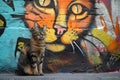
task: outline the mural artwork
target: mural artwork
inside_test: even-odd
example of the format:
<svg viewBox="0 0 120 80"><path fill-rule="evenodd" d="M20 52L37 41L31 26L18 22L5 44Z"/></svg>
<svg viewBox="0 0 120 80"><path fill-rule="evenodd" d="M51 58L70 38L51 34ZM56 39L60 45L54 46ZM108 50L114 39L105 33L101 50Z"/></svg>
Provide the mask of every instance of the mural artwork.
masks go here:
<svg viewBox="0 0 120 80"><path fill-rule="evenodd" d="M45 38L46 46L45 57L43 69L45 73L52 72L98 72L96 73L105 72L119 72L120 70L120 25L120 14L119 16L120 10L118 10L118 6L120 2L119 0L1 0L0 3L0 71L9 71L16 70L17 66L18 59L20 54L20 50L26 43L30 44L29 43L31 36L31 32L29 31L33 28L35 23L36 23L41 27L46 26L46 40Z"/></svg>

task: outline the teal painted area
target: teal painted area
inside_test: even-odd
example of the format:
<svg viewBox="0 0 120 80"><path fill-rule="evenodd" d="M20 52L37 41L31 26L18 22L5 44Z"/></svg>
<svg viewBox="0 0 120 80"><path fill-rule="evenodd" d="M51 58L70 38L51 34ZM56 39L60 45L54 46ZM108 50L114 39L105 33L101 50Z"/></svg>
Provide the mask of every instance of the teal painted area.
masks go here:
<svg viewBox="0 0 120 80"><path fill-rule="evenodd" d="M14 18L10 15L12 14L19 15L23 15L24 13L24 1L22 0L18 1L20 0L14 0L15 11L14 11L6 4L1 0L0 1L0 13L6 20L6 28L4 32L0 37L0 69L5 70L12 69L16 69L17 62L18 58L15 58L14 55L15 50L16 46L16 44L18 37L21 37L30 38L31 35L30 34L29 29L25 27L23 20L20 18Z"/></svg>

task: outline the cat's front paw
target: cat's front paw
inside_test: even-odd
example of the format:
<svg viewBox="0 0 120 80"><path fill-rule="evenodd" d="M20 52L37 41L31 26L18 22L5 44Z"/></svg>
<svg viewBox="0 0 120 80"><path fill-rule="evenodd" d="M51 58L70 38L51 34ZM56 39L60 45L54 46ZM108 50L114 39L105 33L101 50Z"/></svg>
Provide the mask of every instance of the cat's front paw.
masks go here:
<svg viewBox="0 0 120 80"><path fill-rule="evenodd" d="M44 76L44 73L41 73L38 75L43 76Z"/></svg>

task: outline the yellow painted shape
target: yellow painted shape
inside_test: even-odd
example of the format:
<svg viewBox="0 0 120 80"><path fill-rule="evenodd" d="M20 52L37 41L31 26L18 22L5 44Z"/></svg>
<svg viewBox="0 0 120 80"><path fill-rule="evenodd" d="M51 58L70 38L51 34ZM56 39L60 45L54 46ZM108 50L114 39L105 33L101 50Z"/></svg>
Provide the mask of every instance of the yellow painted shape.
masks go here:
<svg viewBox="0 0 120 80"><path fill-rule="evenodd" d="M47 29L46 32L46 42L52 42L56 40L57 38L55 34L55 30L53 29Z"/></svg>
<svg viewBox="0 0 120 80"><path fill-rule="evenodd" d="M111 36L105 32L106 31L100 30L95 28L95 29L92 30L92 35L94 36L103 42L107 47L108 51L114 53L112 54L117 54L118 52L117 48L118 48L117 42L111 37L113 36Z"/></svg>
<svg viewBox="0 0 120 80"><path fill-rule="evenodd" d="M113 42L113 40L112 36L108 35L105 31L98 29L94 28L93 30L92 28L92 35L96 37L102 41L106 46L109 46L111 42L112 40Z"/></svg>
<svg viewBox="0 0 120 80"><path fill-rule="evenodd" d="M95 65L102 64L102 61L99 56L91 55L89 58L90 62Z"/></svg>
<svg viewBox="0 0 120 80"><path fill-rule="evenodd" d="M4 23L1 19L0 21L0 26L3 26L4 24Z"/></svg>
<svg viewBox="0 0 120 80"><path fill-rule="evenodd" d="M73 40L77 40L78 38L77 34L73 31L70 30L68 31L61 37L61 41L65 44L70 44Z"/></svg>
<svg viewBox="0 0 120 80"><path fill-rule="evenodd" d="M18 45L18 49L21 50L24 46L24 42L19 42Z"/></svg>
<svg viewBox="0 0 120 80"><path fill-rule="evenodd" d="M60 44L47 44L46 46L46 50L47 49L53 52L59 52L64 50L65 48L65 46Z"/></svg>

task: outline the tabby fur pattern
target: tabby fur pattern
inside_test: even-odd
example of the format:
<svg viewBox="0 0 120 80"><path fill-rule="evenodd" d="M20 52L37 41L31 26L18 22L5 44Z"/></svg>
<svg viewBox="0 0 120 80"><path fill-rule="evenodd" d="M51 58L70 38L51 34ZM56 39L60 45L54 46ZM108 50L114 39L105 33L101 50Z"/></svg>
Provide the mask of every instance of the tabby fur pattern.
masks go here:
<svg viewBox="0 0 120 80"><path fill-rule="evenodd" d="M36 22L34 26L31 30L30 30L32 34L32 37L30 41L30 44L25 44L23 48L21 50L21 54L18 61L18 69L20 72L21 73L27 74L30 75L43 75L43 69L42 71L43 67L43 63L45 52L45 47L46 49L45 45L46 47L45 40L45 35L46 35L45 33L46 27L40 28Z"/></svg>

